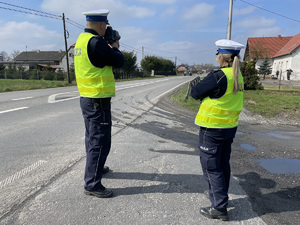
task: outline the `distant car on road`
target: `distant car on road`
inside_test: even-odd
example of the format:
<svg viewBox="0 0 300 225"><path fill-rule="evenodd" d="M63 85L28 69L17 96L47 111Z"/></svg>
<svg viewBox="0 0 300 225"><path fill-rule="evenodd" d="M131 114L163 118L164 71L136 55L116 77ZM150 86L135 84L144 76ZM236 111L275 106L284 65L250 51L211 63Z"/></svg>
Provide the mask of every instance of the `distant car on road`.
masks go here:
<svg viewBox="0 0 300 225"><path fill-rule="evenodd" d="M189 76L187 75L192 76L192 72L190 70L186 70L184 73L184 76Z"/></svg>

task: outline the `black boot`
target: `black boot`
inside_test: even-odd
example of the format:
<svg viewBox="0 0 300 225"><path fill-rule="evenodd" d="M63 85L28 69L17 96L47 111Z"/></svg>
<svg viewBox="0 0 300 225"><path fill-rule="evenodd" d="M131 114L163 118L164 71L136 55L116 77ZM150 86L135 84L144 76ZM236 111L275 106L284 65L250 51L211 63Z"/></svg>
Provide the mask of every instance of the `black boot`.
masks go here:
<svg viewBox="0 0 300 225"><path fill-rule="evenodd" d="M223 212L215 209L211 207L205 207L207 208L202 208L200 209L200 213L206 217L213 219L221 219L223 221L227 221L228 219L228 215L227 210Z"/></svg>
<svg viewBox="0 0 300 225"><path fill-rule="evenodd" d="M109 172L109 167L108 166L104 166L103 171L102 169L102 174L105 174Z"/></svg>

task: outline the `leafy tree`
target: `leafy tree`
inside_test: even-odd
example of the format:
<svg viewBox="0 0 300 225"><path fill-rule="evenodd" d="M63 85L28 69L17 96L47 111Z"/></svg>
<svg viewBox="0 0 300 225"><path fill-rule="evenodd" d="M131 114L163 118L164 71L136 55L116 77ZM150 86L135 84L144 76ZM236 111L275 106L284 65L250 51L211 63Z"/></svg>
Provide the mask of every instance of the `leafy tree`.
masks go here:
<svg viewBox="0 0 300 225"><path fill-rule="evenodd" d="M5 67L4 65L0 63L0 71L2 71L6 68Z"/></svg>
<svg viewBox="0 0 300 225"><path fill-rule="evenodd" d="M247 90L263 90L263 86L262 85L259 81L260 80L258 74L257 76L257 71L255 68L256 61L251 61L247 62L243 61L241 65L241 72L244 78L244 89Z"/></svg>
<svg viewBox="0 0 300 225"><path fill-rule="evenodd" d="M265 79L265 75L271 74L272 70L271 68L272 66L270 64L269 59L270 58L266 57L265 58L260 67L259 66L258 74L264 75L264 78L262 79Z"/></svg>
<svg viewBox="0 0 300 225"><path fill-rule="evenodd" d="M122 52L124 56L125 63L123 67L122 68L123 71L128 74L129 73L136 71L137 67L137 59L136 55L132 52L122 51Z"/></svg>
<svg viewBox="0 0 300 225"><path fill-rule="evenodd" d="M5 66L4 65L0 63L0 79L4 78L5 76L5 72L4 69L5 71Z"/></svg>
<svg viewBox="0 0 300 225"><path fill-rule="evenodd" d="M42 73L42 79L47 80L55 80L55 73L51 67L49 63L45 68L44 72L43 70Z"/></svg>
<svg viewBox="0 0 300 225"><path fill-rule="evenodd" d="M144 71L149 74L150 74L152 70L158 70L159 68L158 58L154 56L146 56L145 58L141 60L141 66Z"/></svg>
<svg viewBox="0 0 300 225"><path fill-rule="evenodd" d="M169 73L167 72L174 72L175 68L175 64L170 60L169 60L154 56L146 56L141 62L141 66L143 70L149 74L152 70L161 72L167 74Z"/></svg>
<svg viewBox="0 0 300 225"><path fill-rule="evenodd" d="M162 64L161 70L160 71L166 74L168 74L168 72L173 72L175 68L175 65L173 61L165 59L160 59Z"/></svg>

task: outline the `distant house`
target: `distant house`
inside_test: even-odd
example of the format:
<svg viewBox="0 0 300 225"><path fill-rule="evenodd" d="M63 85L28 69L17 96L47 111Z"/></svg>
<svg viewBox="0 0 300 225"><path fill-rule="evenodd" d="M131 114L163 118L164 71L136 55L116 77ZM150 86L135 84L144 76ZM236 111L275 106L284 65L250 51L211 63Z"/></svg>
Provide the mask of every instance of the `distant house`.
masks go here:
<svg viewBox="0 0 300 225"><path fill-rule="evenodd" d="M177 69L178 72L182 72L182 73L188 69L184 66L179 66Z"/></svg>
<svg viewBox="0 0 300 225"><path fill-rule="evenodd" d="M36 68L40 70L44 70L44 69L49 67L53 69L54 70L60 70L66 72L67 70L67 63L65 51L59 50L61 51L43 51L37 50L35 51L30 51L22 52L15 58L13 62L8 62L6 63L13 64L19 66L25 67L26 70L34 68ZM74 65L74 45L73 45L68 49L69 67L70 67Z"/></svg>
<svg viewBox="0 0 300 225"><path fill-rule="evenodd" d="M256 69L258 69L262 63L265 57L270 58L270 62L272 66L272 75L276 77L281 76L281 79L287 80L289 76L290 80L300 80L300 34L293 36L282 37L280 34L276 37L264 37L248 38L248 39L244 56L244 61L249 61L256 60ZM291 75L288 74L288 70L292 70Z"/></svg>

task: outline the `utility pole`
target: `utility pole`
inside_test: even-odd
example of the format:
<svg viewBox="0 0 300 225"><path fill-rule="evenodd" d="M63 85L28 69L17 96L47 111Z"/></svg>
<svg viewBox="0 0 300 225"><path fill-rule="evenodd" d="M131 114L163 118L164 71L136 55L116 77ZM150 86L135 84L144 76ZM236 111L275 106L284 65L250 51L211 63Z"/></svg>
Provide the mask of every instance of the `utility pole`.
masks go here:
<svg viewBox="0 0 300 225"><path fill-rule="evenodd" d="M229 40L231 39L231 35L232 19L232 12L233 4L233 0L230 0L229 13L228 23L227 38Z"/></svg>
<svg viewBox="0 0 300 225"><path fill-rule="evenodd" d="M142 46L142 61L144 58L144 46ZM144 70L143 73L142 77L144 78Z"/></svg>
<svg viewBox="0 0 300 225"><path fill-rule="evenodd" d="M67 33L65 26L65 16L63 12L62 16L63 14L63 24L64 32L65 48L66 55L67 71L67 79L68 83L71 83L70 79L69 68L69 64L68 51L67 42L66 31Z"/></svg>

